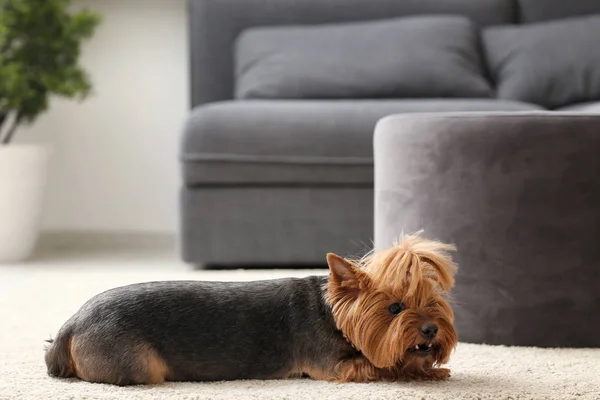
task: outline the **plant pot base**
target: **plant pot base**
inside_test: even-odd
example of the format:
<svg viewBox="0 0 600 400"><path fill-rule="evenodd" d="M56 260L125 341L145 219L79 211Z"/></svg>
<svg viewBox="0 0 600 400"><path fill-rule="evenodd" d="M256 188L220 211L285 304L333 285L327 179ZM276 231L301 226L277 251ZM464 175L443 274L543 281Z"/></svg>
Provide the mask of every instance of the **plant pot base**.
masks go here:
<svg viewBox="0 0 600 400"><path fill-rule="evenodd" d="M48 149L42 146L27 146L11 145L9 146L0 146L0 263L24 261L30 257L38 240L43 202L47 177Z"/></svg>

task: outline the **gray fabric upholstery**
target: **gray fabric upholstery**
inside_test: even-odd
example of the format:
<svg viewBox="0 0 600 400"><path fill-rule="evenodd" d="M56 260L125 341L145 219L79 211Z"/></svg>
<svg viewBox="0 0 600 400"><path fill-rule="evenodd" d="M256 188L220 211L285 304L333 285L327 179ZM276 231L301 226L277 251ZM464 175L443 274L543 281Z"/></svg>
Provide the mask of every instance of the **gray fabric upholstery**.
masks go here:
<svg viewBox="0 0 600 400"><path fill-rule="evenodd" d="M214 103L194 110L187 123L180 151L183 164L184 182L188 185L208 184L265 183L292 184L329 183L373 183L372 137L375 124L382 117L395 113L446 111L514 111L539 109L534 105L509 101L448 99L442 100L391 100L385 101L365 100L313 101L232 101Z"/></svg>
<svg viewBox="0 0 600 400"><path fill-rule="evenodd" d="M600 14L600 1L596 0L518 0L520 11L520 21L524 23L531 23L565 18L593 14Z"/></svg>
<svg viewBox="0 0 600 400"><path fill-rule="evenodd" d="M351 255L362 255L372 244L373 220L373 192L371 185L367 187L314 187L310 188L278 187L218 187L195 189L191 188L183 189L181 195L181 205L184 217L181 222L183 236L182 253L185 261L206 266L228 266L237 267L248 264L264 267L283 265L289 266L311 264L324 267L327 252Z"/></svg>
<svg viewBox="0 0 600 400"><path fill-rule="evenodd" d="M192 107L207 102L230 99L234 96L234 81L233 44L237 36L244 30L253 26L301 24L312 24L380 19L423 14L459 14L467 16L483 26L516 22L516 3L511 0L401 0L273 0L189 0L191 64L191 95Z"/></svg>
<svg viewBox="0 0 600 400"><path fill-rule="evenodd" d="M487 60L494 79L498 86L498 96L502 98L529 102L542 105L549 108L554 108L585 101L600 100L600 48L598 41L600 34L600 15L514 27L495 27L487 29L484 33L484 43Z"/></svg>
<svg viewBox="0 0 600 400"><path fill-rule="evenodd" d="M181 194L181 250L186 261L197 264L244 264L287 265L297 263L324 263L323 254L329 250L351 255L372 237L372 189L373 183L372 130L378 118L394 113L461 111L501 111L530 110L536 107L530 104L490 100L411 100L267 101L250 101L211 103L234 99L234 44L239 34L252 27L327 24L379 20L431 14L466 16L481 27L514 24L519 20L516 0L188 0L189 7L191 105L194 109L185 128L181 144L183 186ZM487 134L487 127L480 133Z"/></svg>
<svg viewBox="0 0 600 400"><path fill-rule="evenodd" d="M479 48L479 29L468 18L460 16L415 16L376 21L296 26L252 28L243 32L237 42L236 63L237 98L273 99L434 98L458 97L467 98L492 97L493 91L484 75Z"/></svg>
<svg viewBox="0 0 600 400"><path fill-rule="evenodd" d="M596 114L600 113L600 101L596 102L592 102L576 104L570 105L559 109L556 111L562 111L579 112L591 114Z"/></svg>
<svg viewBox="0 0 600 400"><path fill-rule="evenodd" d="M597 313L600 308L600 245L600 206L600 116L537 112L539 113L451 115L453 114L389 116L378 123L375 134L375 243L377 248L386 247L403 231L408 232L424 229L424 236L456 244L459 269L457 276L454 307L460 341L495 344L549 346L600 346L600 320Z"/></svg>

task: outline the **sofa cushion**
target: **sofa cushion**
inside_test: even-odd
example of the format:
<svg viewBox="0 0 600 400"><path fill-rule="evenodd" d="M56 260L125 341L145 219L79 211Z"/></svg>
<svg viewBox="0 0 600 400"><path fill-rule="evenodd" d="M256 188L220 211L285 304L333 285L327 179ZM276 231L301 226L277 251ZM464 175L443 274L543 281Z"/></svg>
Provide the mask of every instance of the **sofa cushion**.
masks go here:
<svg viewBox="0 0 600 400"><path fill-rule="evenodd" d="M532 23L566 18L594 14L600 14L600 1L596 0L519 0L520 16L520 20L524 23Z"/></svg>
<svg viewBox="0 0 600 400"><path fill-rule="evenodd" d="M428 14L463 15L471 19L481 26L516 23L517 19L517 7L516 0L455 0L449 1L429 0L255 0L196 0L188 2L189 19L191 76L191 101L193 106L232 98L234 94L234 43L239 34L249 27L262 26L301 24L320 24L337 22L362 21Z"/></svg>
<svg viewBox="0 0 600 400"><path fill-rule="evenodd" d="M590 113L595 114L600 113L600 101L598 102L591 102L571 105L557 109L560 111L578 112L585 113Z"/></svg>
<svg viewBox="0 0 600 400"><path fill-rule="evenodd" d="M372 138L374 127L379 119L390 114L401 113L451 111L519 111L540 109L536 106L517 102L490 100L389 100L385 101L367 100L314 101L231 101L216 103L196 108L187 122L181 145L184 181L185 185L221 184L373 184L373 161Z"/></svg>
<svg viewBox="0 0 600 400"><path fill-rule="evenodd" d="M462 16L420 16L375 21L304 26L255 27L244 32L236 43L236 98L277 99L307 99L382 98L491 97L494 91L484 76L481 57L478 50L479 34L474 23Z"/></svg>
<svg viewBox="0 0 600 400"><path fill-rule="evenodd" d="M600 15L598 16L582 17L522 26L493 27L485 30L484 35L485 52L492 75L497 84L498 97L505 99L510 99L539 104L549 108L555 108L579 102L600 100L600 47L598 39L600 35Z"/></svg>

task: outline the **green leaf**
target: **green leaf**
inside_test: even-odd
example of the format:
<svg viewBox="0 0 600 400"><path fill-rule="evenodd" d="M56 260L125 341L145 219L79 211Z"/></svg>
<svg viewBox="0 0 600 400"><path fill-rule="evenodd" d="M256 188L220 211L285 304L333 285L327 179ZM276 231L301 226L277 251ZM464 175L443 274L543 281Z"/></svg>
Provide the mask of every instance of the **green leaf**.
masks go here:
<svg viewBox="0 0 600 400"><path fill-rule="evenodd" d="M92 37L102 18L98 13L86 10L75 13L69 11L71 0L0 0L0 115L4 115L10 110L16 111L23 121L32 122L42 113L47 110L50 96L56 95L79 100L85 99L91 91L92 84L87 73L79 64L82 43Z"/></svg>

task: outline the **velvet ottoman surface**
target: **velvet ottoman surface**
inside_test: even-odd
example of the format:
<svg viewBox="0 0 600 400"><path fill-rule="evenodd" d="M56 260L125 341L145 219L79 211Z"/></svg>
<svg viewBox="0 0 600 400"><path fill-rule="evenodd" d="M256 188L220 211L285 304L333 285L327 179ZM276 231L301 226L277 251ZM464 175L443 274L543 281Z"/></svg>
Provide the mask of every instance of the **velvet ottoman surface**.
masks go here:
<svg viewBox="0 0 600 400"><path fill-rule="evenodd" d="M375 133L375 243L378 248L390 245L399 234L424 229L424 236L456 244L459 269L454 299L457 328L462 339L470 342L494 344L547 346L600 346L598 310L600 306L600 248L598 240L600 234L600 116L566 113L524 112L520 113L427 114L390 116L378 122Z"/></svg>

